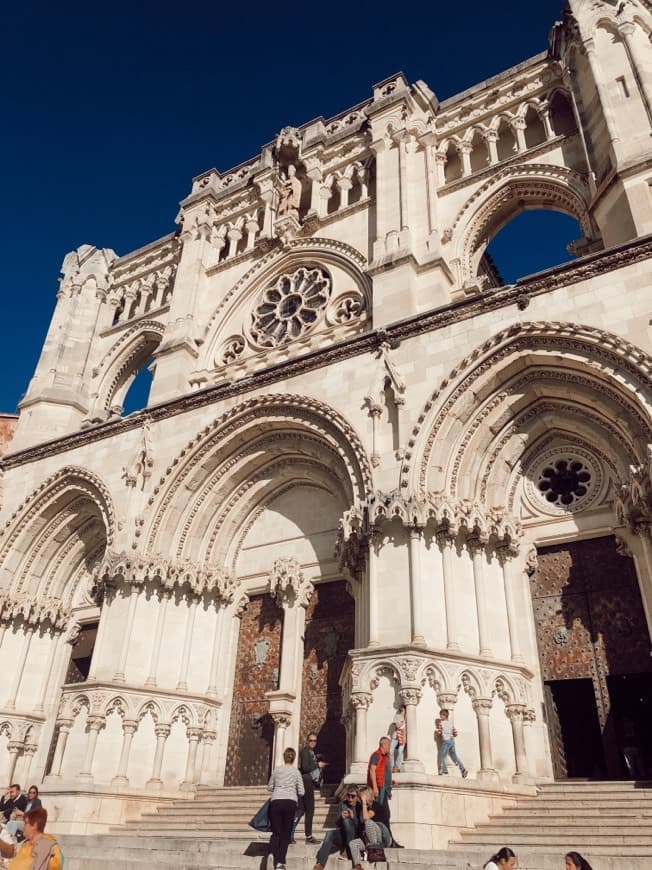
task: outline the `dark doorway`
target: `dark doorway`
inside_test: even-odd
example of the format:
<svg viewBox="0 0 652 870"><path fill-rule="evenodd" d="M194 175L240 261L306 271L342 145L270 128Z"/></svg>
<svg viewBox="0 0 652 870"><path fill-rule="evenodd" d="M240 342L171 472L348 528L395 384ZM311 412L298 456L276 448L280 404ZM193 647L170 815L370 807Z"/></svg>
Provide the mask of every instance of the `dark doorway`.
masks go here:
<svg viewBox="0 0 652 870"><path fill-rule="evenodd" d="M98 627L98 622L83 624L80 628L79 634L72 648L70 660L66 674L65 683L68 684L84 682L88 679L94 647L96 642Z"/></svg>
<svg viewBox="0 0 652 870"><path fill-rule="evenodd" d="M548 684L560 726L565 760L566 776L570 778L604 778L606 774L600 727L592 680L587 679L549 681Z"/></svg>
<svg viewBox="0 0 652 870"><path fill-rule="evenodd" d="M652 745L650 739L652 732L652 674L647 673L612 675L607 679L612 706L611 711L618 750L618 756L623 778L632 779L650 778L652 774Z"/></svg>

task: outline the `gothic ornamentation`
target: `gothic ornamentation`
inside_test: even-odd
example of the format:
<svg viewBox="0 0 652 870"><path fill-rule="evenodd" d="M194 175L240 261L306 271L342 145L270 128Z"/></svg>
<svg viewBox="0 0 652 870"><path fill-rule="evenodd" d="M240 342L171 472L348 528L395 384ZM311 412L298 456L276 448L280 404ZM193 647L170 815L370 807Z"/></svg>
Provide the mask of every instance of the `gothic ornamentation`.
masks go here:
<svg viewBox="0 0 652 870"><path fill-rule="evenodd" d="M305 578L298 562L293 558L280 558L275 561L269 577L270 592L281 606L296 606L307 607L314 590L313 584Z"/></svg>
<svg viewBox="0 0 652 870"><path fill-rule="evenodd" d="M292 275L288 274L280 276L273 286L263 291L253 312L250 333L253 342L261 347L277 347L301 337L315 325L328 302L332 291L332 284L330 276L324 269L317 267L310 268L300 267Z"/></svg>

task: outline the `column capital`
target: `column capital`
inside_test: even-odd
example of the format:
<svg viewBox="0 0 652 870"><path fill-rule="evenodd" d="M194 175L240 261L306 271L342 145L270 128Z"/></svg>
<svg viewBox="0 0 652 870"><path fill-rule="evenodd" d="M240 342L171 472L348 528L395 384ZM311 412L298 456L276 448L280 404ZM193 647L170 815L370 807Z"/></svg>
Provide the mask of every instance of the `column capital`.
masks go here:
<svg viewBox="0 0 652 870"><path fill-rule="evenodd" d="M437 694L437 701L440 709L449 708L453 707L456 703L458 698L457 693L449 692L441 692Z"/></svg>
<svg viewBox="0 0 652 870"><path fill-rule="evenodd" d="M418 687L411 687L409 688L403 688L399 690L399 696L405 705L412 705L417 706L422 696L422 690Z"/></svg>
<svg viewBox="0 0 652 870"><path fill-rule="evenodd" d="M272 712L270 714L274 723L277 728L286 729L290 727L292 721L292 717L290 713L284 712Z"/></svg>
<svg viewBox="0 0 652 870"><path fill-rule="evenodd" d="M166 724L156 724L154 731L156 738L162 737L166 737L166 738L170 735L171 731L171 726Z"/></svg>
<svg viewBox="0 0 652 870"><path fill-rule="evenodd" d="M60 732L69 732L73 726L74 720L70 718L61 718L56 720L56 726Z"/></svg>
<svg viewBox="0 0 652 870"><path fill-rule="evenodd" d="M15 740L11 741L7 744L7 749L10 754L18 753L23 749L24 745L22 741Z"/></svg>
<svg viewBox="0 0 652 870"><path fill-rule="evenodd" d="M507 704L505 707L505 714L510 720L515 719L523 719L526 709L525 704L512 703L514 704Z"/></svg>
<svg viewBox="0 0 652 870"><path fill-rule="evenodd" d="M367 710L370 706L372 701L372 694L365 692L356 692L350 695L350 701L353 708L357 710L359 709L363 709Z"/></svg>
<svg viewBox="0 0 652 870"><path fill-rule="evenodd" d="M193 727L189 727L186 731L186 735L189 741L199 741L203 733L203 729Z"/></svg>
<svg viewBox="0 0 652 870"><path fill-rule="evenodd" d="M489 698L476 698L472 700L472 706L477 715L480 716L488 717L492 708L493 704L492 700Z"/></svg>
<svg viewBox="0 0 652 870"><path fill-rule="evenodd" d="M87 724L90 730L98 732L104 728L106 723L105 717L100 715L92 715L87 717Z"/></svg>
<svg viewBox="0 0 652 870"><path fill-rule="evenodd" d="M137 731L139 723L135 720L123 720L122 729L124 734L133 734Z"/></svg>

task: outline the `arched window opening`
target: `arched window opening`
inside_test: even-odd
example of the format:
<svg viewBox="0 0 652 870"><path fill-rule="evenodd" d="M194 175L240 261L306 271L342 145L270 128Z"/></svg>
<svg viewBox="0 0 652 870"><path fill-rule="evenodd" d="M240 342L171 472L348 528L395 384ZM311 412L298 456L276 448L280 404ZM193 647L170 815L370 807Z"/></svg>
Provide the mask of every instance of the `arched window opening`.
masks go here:
<svg viewBox="0 0 652 870"><path fill-rule="evenodd" d="M463 169L461 156L455 144L451 142L448 146L446 153L446 160L444 172L445 179L445 183L448 183L458 179L462 176Z"/></svg>
<svg viewBox="0 0 652 870"><path fill-rule="evenodd" d="M576 126L572 108L569 101L561 92L557 91L552 98L550 102L550 112L553 131L556 136L561 136L570 135L576 132Z"/></svg>
<svg viewBox="0 0 652 870"><path fill-rule="evenodd" d="M122 404L122 412L124 416L146 408L153 378L153 359L150 358L133 376L128 388Z"/></svg>
<svg viewBox="0 0 652 870"><path fill-rule="evenodd" d="M498 127L497 151L499 161L507 160L513 156L518 150L516 137L514 131L509 123L503 118Z"/></svg>
<svg viewBox="0 0 652 870"><path fill-rule="evenodd" d="M511 284L523 277L574 259L567 249L568 245L583 235L578 220L565 214L546 209L538 208L524 211L506 223L492 239L484 255L490 255L494 271L501 276L504 283Z"/></svg>
<svg viewBox="0 0 652 870"><path fill-rule="evenodd" d="M544 125L539 115L534 106L529 106L525 115L525 121L526 125L525 132L525 138L527 149L532 148L546 141L546 133Z"/></svg>
<svg viewBox="0 0 652 870"><path fill-rule="evenodd" d="M341 200L341 193L336 179L333 179L331 186L331 195L328 200L327 209L327 214L333 214L340 208Z"/></svg>
<svg viewBox="0 0 652 870"><path fill-rule="evenodd" d="M479 131L476 130L471 140L472 149L470 155L471 172L474 173L483 169L488 165L490 159L488 145L486 141Z"/></svg>

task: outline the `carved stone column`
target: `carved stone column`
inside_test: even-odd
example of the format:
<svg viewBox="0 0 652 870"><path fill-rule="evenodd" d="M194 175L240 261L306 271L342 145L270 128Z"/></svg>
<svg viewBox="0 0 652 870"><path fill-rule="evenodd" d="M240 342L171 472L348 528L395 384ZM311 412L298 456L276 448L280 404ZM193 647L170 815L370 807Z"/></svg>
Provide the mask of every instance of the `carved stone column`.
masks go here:
<svg viewBox="0 0 652 870"><path fill-rule="evenodd" d="M24 745L23 752L23 763L21 771L21 777L22 781L29 782L31 775L31 769L34 756L38 748L37 744L28 743Z"/></svg>
<svg viewBox="0 0 652 870"><path fill-rule="evenodd" d="M484 571L485 546L486 542L482 537L472 536L467 539L467 546L471 554L472 560L475 592L480 656L491 656L492 652L490 644L490 629L488 620L486 598L486 589Z"/></svg>
<svg viewBox="0 0 652 870"><path fill-rule="evenodd" d="M259 230L258 222L256 218L250 218L245 225L247 236L246 249L251 251L254 247L257 234Z"/></svg>
<svg viewBox="0 0 652 870"><path fill-rule="evenodd" d="M152 769L152 776L146 785L148 789L158 789L162 786L161 773L166 741L170 734L171 730L170 725L160 724L155 725L156 746Z"/></svg>
<svg viewBox="0 0 652 870"><path fill-rule="evenodd" d="M207 696L214 698L218 696L217 680L220 661L220 652L222 645L222 636L224 628L224 620L225 606L220 602L216 602L216 624L214 633L208 686L206 692Z"/></svg>
<svg viewBox="0 0 652 870"><path fill-rule="evenodd" d="M515 773L512 778L515 783L523 782L529 780L527 759L524 736L524 720L525 706L520 704L511 704L506 706L505 711L511 723L515 757Z"/></svg>
<svg viewBox="0 0 652 870"><path fill-rule="evenodd" d="M486 139L489 151L489 160L490 164L494 164L498 162L497 142L498 136L497 130L493 129L486 130L485 139Z"/></svg>
<svg viewBox="0 0 652 870"><path fill-rule="evenodd" d="M417 717L417 706L422 696L422 690L416 686L399 690L400 697L406 708L406 727L407 733L406 756L401 769L406 772L414 772L421 773L425 772L424 765L419 757L419 749Z"/></svg>
<svg viewBox="0 0 652 870"><path fill-rule="evenodd" d="M286 744L286 739L287 729L291 726L292 718L288 713L274 712L269 715L271 715L275 725L273 759L275 767L283 763L283 754Z"/></svg>
<svg viewBox="0 0 652 870"><path fill-rule="evenodd" d="M131 638L134 624L139 591L137 585L131 585L128 604L128 611L118 664L118 668L114 676L114 681L120 683L124 683L126 678L125 675L127 658L131 643Z"/></svg>
<svg viewBox="0 0 652 870"><path fill-rule="evenodd" d="M94 682L97 678L98 663L101 661L104 644L104 640L110 618L111 607L116 593L115 587L111 584L106 583L104 589L104 597L101 608L96 640L92 654L88 680Z"/></svg>
<svg viewBox="0 0 652 870"><path fill-rule="evenodd" d="M409 531L409 563L410 585L411 631L413 644L425 646L424 609L421 593L422 588L420 551L421 541L421 530L413 526Z"/></svg>
<svg viewBox="0 0 652 870"><path fill-rule="evenodd" d="M7 746L7 750L9 755L9 764L7 776L8 783L12 784L14 777L17 763L19 755L24 745L22 741L10 741Z"/></svg>
<svg viewBox="0 0 652 870"><path fill-rule="evenodd" d="M490 722L489 718L492 705L491 699L483 698L477 698L472 700L472 705L477 717L479 742L480 760L481 767L477 774L477 779L484 781L494 781L498 779L498 775L493 766L493 759L491 739Z"/></svg>
<svg viewBox="0 0 652 870"><path fill-rule="evenodd" d="M56 634L52 637L51 648L48 657L47 665L43 670L41 683L38 694L36 704L34 708L34 713L43 713L48 689L51 684L54 670L59 658L59 653L62 643L62 634Z"/></svg>
<svg viewBox="0 0 652 870"><path fill-rule="evenodd" d="M188 746L188 750L185 774L184 779L180 786L181 791L190 791L194 790L195 786L196 756L197 757L198 744L202 734L202 729L198 728L187 728Z"/></svg>
<svg viewBox="0 0 652 870"><path fill-rule="evenodd" d="M372 701L372 697L371 693L365 692L356 692L351 695L350 701L355 713L354 765L357 767L356 771L352 765L351 773L366 775L368 746L367 739L367 713Z"/></svg>
<svg viewBox="0 0 652 870"><path fill-rule="evenodd" d="M81 771L78 777L88 780L92 780L92 769L97 742L100 730L105 726L105 718L102 716L89 716L87 722L89 730L85 756Z"/></svg>
<svg viewBox="0 0 652 870"><path fill-rule="evenodd" d="M133 720L124 720L122 724L123 736L123 740L117 773L112 782L112 786L128 785L128 779L127 774L129 758L133 737L138 728L138 722Z"/></svg>
<svg viewBox="0 0 652 870"><path fill-rule="evenodd" d="M211 747L216 739L216 732L212 731L203 731L201 739L201 749L200 756L195 778L201 785L211 785L210 770L210 763Z"/></svg>
<svg viewBox="0 0 652 870"><path fill-rule="evenodd" d="M188 692L188 674L196 613L198 603L197 598L193 596L189 603L188 610L183 649L178 680L176 688L179 691Z"/></svg>
<svg viewBox="0 0 652 870"><path fill-rule="evenodd" d="M50 776L60 777L63 760L68 739L73 723L73 719L59 719L56 724L58 729L57 734L57 738Z"/></svg>
<svg viewBox="0 0 652 870"><path fill-rule="evenodd" d="M368 580L368 629L369 633L368 642L368 647L375 647L380 645L378 622L378 549L380 546L380 535L374 531L369 537Z"/></svg>
<svg viewBox="0 0 652 870"><path fill-rule="evenodd" d="M463 176L467 176L471 174L471 164L470 157L472 149L472 143L468 141L464 141L460 143L459 150L462 157Z"/></svg>
<svg viewBox="0 0 652 870"><path fill-rule="evenodd" d="M525 130L526 126L525 119L520 117L513 120L512 126L516 134L518 152L522 152L528 149L525 138Z"/></svg>
<svg viewBox="0 0 652 870"><path fill-rule="evenodd" d="M242 233L240 229L233 227L228 230L227 235L229 242L229 249L227 255L228 259L235 256L237 252L237 248L238 244L242 238Z"/></svg>
<svg viewBox="0 0 652 870"><path fill-rule="evenodd" d="M523 663L523 658L520 647L519 632L519 624L515 599L515 586L519 567L514 554L509 552L506 548L499 548L496 553L502 567L507 619L511 658L515 663Z"/></svg>
<svg viewBox="0 0 652 870"><path fill-rule="evenodd" d="M457 599L452 559L455 536L446 528L437 532L436 538L442 554L443 583L444 587L444 600L447 640L447 649L459 650L459 645L457 607Z"/></svg>
<svg viewBox="0 0 652 870"><path fill-rule="evenodd" d="M157 674L163 633L168 603L171 596L171 591L163 588L160 592L160 598L158 607L154 638L150 660L148 676L144 685L148 688L155 688L157 685Z"/></svg>
<svg viewBox="0 0 652 870"><path fill-rule="evenodd" d="M8 698L5 704L6 709L13 710L16 706L16 699L22 682L26 664L35 627L27 625L23 629L23 639L21 648L13 666L15 668Z"/></svg>

